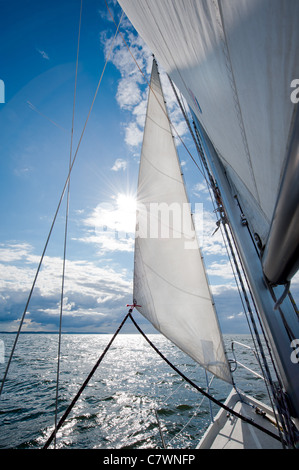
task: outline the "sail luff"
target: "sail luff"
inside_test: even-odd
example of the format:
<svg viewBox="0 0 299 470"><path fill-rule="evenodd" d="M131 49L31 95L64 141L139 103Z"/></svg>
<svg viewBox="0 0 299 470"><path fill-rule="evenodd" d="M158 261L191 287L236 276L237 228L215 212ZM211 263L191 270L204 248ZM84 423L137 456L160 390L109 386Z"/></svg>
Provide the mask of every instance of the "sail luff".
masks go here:
<svg viewBox="0 0 299 470"><path fill-rule="evenodd" d="M179 161L172 133L155 60L153 66L140 164L137 197L137 214L134 269L134 300L139 305L138 310L165 336L191 357L215 375L231 383L231 375L224 349L223 341L210 292L199 246L197 240Z"/></svg>

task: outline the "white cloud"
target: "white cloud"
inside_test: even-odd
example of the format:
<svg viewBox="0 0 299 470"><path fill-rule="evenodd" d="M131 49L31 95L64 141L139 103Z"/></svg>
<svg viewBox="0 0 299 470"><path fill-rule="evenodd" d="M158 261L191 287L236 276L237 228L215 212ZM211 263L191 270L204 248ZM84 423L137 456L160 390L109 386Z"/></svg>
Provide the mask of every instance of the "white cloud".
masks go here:
<svg viewBox="0 0 299 470"><path fill-rule="evenodd" d="M126 40L130 47L130 52L119 34L114 43L109 59L119 71L121 76L118 83L116 98L118 104L120 108L129 112L129 117L123 125L126 144L131 147L138 147L142 141L142 137L145 113L146 111L147 91L143 92L146 81L139 68L148 76L151 60L151 53L141 39L141 38L130 32L126 34ZM101 37L106 58L111 47L112 39L105 32ZM137 67L134 58L139 65Z"/></svg>
<svg viewBox="0 0 299 470"><path fill-rule="evenodd" d="M224 261L216 262L216 261L211 263L207 271L209 276L220 277L223 279L228 280L233 280L234 278L232 271L231 265L229 261Z"/></svg>
<svg viewBox="0 0 299 470"><path fill-rule="evenodd" d="M126 126L125 133L125 140L126 144L133 147L137 146L141 144L143 139L143 131L141 130L136 122L132 122Z"/></svg>
<svg viewBox="0 0 299 470"><path fill-rule="evenodd" d="M66 259L66 266L63 316L68 326L68 321L76 320L78 327L89 328L96 323L100 329L102 318L115 314L119 314L120 310L131 299L132 285L131 274L124 269L120 270L115 270L112 265L102 267L93 261L77 260ZM10 243L6 250L2 245L2 254L6 253L5 260L0 266L0 286L1 328L9 331L16 330L27 300L36 271L38 256L32 253L33 249L30 245L21 245ZM39 274L27 314L23 330L39 330L45 327L50 329L57 325L60 309L62 258L45 256L42 268ZM22 257L23 265L16 264ZM73 323L69 323L71 329Z"/></svg>
<svg viewBox="0 0 299 470"><path fill-rule="evenodd" d="M100 255L105 254L108 252L133 252L134 248L134 239L126 234L120 234L116 231L108 229L107 232L104 227L103 231L97 230L96 234L91 234L75 239L78 241L95 245L98 248L96 252Z"/></svg>
<svg viewBox="0 0 299 470"><path fill-rule="evenodd" d="M48 54L43 50L41 50L37 48L36 50L37 50L42 57L42 58L46 60L50 60Z"/></svg>
<svg viewBox="0 0 299 470"><path fill-rule="evenodd" d="M203 210L203 218L202 223L198 224L196 220L197 214L194 215L195 221L196 231L201 230L201 233L198 233L198 238L201 242L202 251L205 256L216 255L219 257L226 256L227 252L225 246L222 235L221 228L217 229L217 219L214 213L210 212L206 210Z"/></svg>
<svg viewBox="0 0 299 470"><path fill-rule="evenodd" d="M241 313L229 315L225 318L228 320L232 320L241 319L244 317L245 317L245 316L244 312L239 312Z"/></svg>
<svg viewBox="0 0 299 470"><path fill-rule="evenodd" d="M129 111L131 117L124 124L126 144L131 147L137 147L142 143L143 131L147 103L148 87L152 63L152 54L141 38L129 30L125 33L125 39L129 47L123 42L122 38L119 34L114 43L109 59L115 66L119 70L121 77L118 83L116 98L120 108ZM175 138L177 133L181 136L185 135L187 130L187 126L179 108L175 97L167 76L161 68L160 75L164 94L171 120L176 130L174 132ZM112 41L112 37L108 37L106 33L102 33L101 38L104 48L106 58L111 47ZM181 142L177 140L178 145Z"/></svg>
<svg viewBox="0 0 299 470"><path fill-rule="evenodd" d="M116 171L122 170L126 170L127 166L127 161L126 161L122 159L117 159L114 163L114 164L111 169L112 170L118 172Z"/></svg>
<svg viewBox="0 0 299 470"><path fill-rule="evenodd" d="M119 83L116 98L120 108L132 110L134 105L135 106L140 103L141 97L141 92L137 82L132 80L130 76L122 79Z"/></svg>
<svg viewBox="0 0 299 470"><path fill-rule="evenodd" d="M210 285L213 296L219 296L223 294L224 293L230 293L230 294L234 293L238 293L238 289L236 285L237 284L223 284L225 283L219 284L214 283Z"/></svg>
<svg viewBox="0 0 299 470"><path fill-rule="evenodd" d="M28 257L27 256L31 249L31 245L27 243L12 243L14 242L6 244L2 243L0 245L0 258L2 262L10 262L20 260L26 257Z"/></svg>
<svg viewBox="0 0 299 470"><path fill-rule="evenodd" d="M203 194L201 193L207 194L209 192L207 186L208 185L204 182L199 182L192 188L192 192L197 196L201 196Z"/></svg>
<svg viewBox="0 0 299 470"><path fill-rule="evenodd" d="M88 228L85 236L79 238L78 240L85 243L90 243L96 245L99 253L106 253L110 251L131 252L134 250L134 237L136 218L136 202L133 196L123 194L119 194L109 202L98 204L82 222Z"/></svg>
<svg viewBox="0 0 299 470"><path fill-rule="evenodd" d="M147 99L148 93L146 92L145 96L135 107L132 112L138 126L142 129L143 129L145 121L146 112L147 106Z"/></svg>

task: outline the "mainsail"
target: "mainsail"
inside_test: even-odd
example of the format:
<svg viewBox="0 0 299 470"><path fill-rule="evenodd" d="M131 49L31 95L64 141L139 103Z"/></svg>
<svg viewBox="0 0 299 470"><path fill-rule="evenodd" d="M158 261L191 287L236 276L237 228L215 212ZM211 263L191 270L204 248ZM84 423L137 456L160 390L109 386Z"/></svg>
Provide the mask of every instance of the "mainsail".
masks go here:
<svg viewBox="0 0 299 470"><path fill-rule="evenodd" d="M189 205L168 117L156 63L154 59L153 64L140 165L137 196L137 210L134 273L134 302L141 306L137 308L153 325L159 331L190 356L215 375L231 383L231 376L223 345L223 342L207 281L201 254L194 229Z"/></svg>

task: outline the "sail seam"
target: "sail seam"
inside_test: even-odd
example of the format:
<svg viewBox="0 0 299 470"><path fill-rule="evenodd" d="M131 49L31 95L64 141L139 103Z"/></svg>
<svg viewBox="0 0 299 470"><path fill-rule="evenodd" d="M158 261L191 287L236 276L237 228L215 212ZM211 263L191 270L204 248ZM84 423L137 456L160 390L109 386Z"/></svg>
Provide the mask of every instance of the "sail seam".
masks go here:
<svg viewBox="0 0 299 470"><path fill-rule="evenodd" d="M195 297L201 298L210 302L211 299L208 297L202 296L186 290L182 289L170 282L161 275L156 272L153 268L143 261L144 265L158 277L164 281L171 286L180 291L189 295L191 295Z"/></svg>
<svg viewBox="0 0 299 470"><path fill-rule="evenodd" d="M147 117L156 125L166 132L172 135L171 130L164 127L157 123L154 119L149 116Z"/></svg>
<svg viewBox="0 0 299 470"><path fill-rule="evenodd" d="M152 167L153 168L159 173L168 178L180 184L183 184L183 182L167 174L161 170L156 167L144 154L142 154L142 158L148 162Z"/></svg>

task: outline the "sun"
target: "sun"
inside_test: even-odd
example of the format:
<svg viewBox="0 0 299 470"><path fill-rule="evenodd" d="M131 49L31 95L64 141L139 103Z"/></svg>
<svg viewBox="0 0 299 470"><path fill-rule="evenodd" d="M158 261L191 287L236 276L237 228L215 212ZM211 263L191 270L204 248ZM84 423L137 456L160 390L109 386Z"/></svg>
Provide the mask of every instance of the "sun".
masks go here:
<svg viewBox="0 0 299 470"><path fill-rule="evenodd" d="M136 208L137 202L136 204L136 199L133 195L121 193L119 193L116 198L116 202L119 210L124 213L127 213L128 215L135 214L136 212Z"/></svg>
<svg viewBox="0 0 299 470"><path fill-rule="evenodd" d="M137 203L136 198L132 194L126 193L118 193L115 198L116 206L114 214L115 221L117 222L118 229L122 232L131 233L131 234L135 232L136 216L136 211Z"/></svg>

